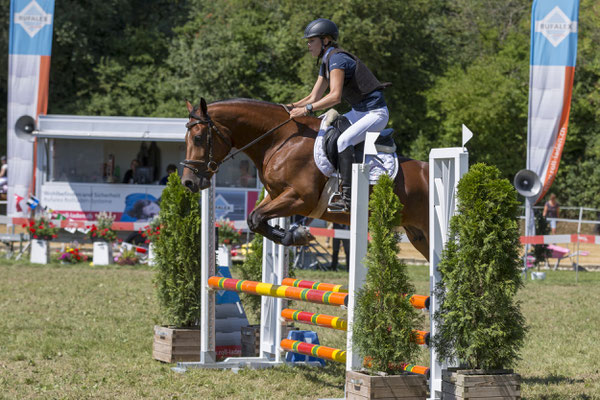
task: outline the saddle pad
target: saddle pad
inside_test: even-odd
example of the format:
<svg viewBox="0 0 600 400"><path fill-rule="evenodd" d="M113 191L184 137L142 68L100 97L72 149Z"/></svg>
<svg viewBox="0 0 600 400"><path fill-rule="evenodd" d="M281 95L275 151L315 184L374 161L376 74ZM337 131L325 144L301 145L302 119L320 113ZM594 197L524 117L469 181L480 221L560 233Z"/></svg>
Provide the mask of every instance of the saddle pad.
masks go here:
<svg viewBox="0 0 600 400"><path fill-rule="evenodd" d="M398 158L396 153L388 153L379 151L377 156L368 155L365 159L365 163L371 166L370 175L370 184L374 185L381 174L386 173L393 179L395 179L399 167ZM324 148L323 143L325 131L321 129L315 141L314 150L314 159L316 164L322 173L328 177L337 177L338 175L334 167L328 159L323 149Z"/></svg>

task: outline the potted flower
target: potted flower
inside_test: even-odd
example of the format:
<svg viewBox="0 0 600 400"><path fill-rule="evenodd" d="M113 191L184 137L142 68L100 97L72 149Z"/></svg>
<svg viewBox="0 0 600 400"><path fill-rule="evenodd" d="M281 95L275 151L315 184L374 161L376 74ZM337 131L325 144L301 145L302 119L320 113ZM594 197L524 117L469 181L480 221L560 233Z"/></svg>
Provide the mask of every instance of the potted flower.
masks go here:
<svg viewBox="0 0 600 400"><path fill-rule="evenodd" d="M115 258L115 262L120 265L135 265L139 263L139 258L137 255L135 248L133 248L128 250L126 249L122 250Z"/></svg>
<svg viewBox="0 0 600 400"><path fill-rule="evenodd" d="M346 384L347 397L364 398L425 398L427 391L427 381L425 375L405 372L407 363L415 359L419 351L415 330L421 326L420 316L408 299L416 291L408 279L407 266L397 256L399 250L397 236L394 229L400 224L402 205L393 191L393 181L388 175L382 174L374 187L369 202L369 233L371 237L365 261L367 274L363 288L357 292L353 328L353 343L360 356L364 358L367 369L359 371L347 371ZM398 293L408 294L403 296Z"/></svg>
<svg viewBox="0 0 600 400"><path fill-rule="evenodd" d="M219 244L231 245L236 243L240 241L241 235L241 230L236 229L234 223L228 219L220 219L215 224L218 234L218 238Z"/></svg>
<svg viewBox="0 0 600 400"><path fill-rule="evenodd" d="M231 250L233 244L239 242L241 235L241 231L235 228L234 223L228 219L221 219L216 222L215 225L217 229L217 234L219 246L218 253L218 265L230 267L231 265Z"/></svg>
<svg viewBox="0 0 600 400"><path fill-rule="evenodd" d="M93 225L88 227L88 237L93 241L93 265L107 265L111 264L113 260L112 251L112 243L117 240L117 233L111 228L115 218L113 214L105 212L99 212L96 217L96 223Z"/></svg>
<svg viewBox="0 0 600 400"><path fill-rule="evenodd" d="M49 241L57 237L58 229L52 222L43 217L41 217L29 222L29 224L25 224L22 226L28 230L31 238L31 244L30 263L47 264L49 260L49 252L50 250Z"/></svg>
<svg viewBox="0 0 600 400"><path fill-rule="evenodd" d="M190 361L199 361L200 353L200 331L199 327L201 282L201 248L200 244L201 226L201 214L199 200L199 193L193 193L183 186L176 174L171 174L163 191L159 216L161 224L160 233L155 239L155 283L161 314L162 325L154 325L153 358L165 362Z"/></svg>
<svg viewBox="0 0 600 400"><path fill-rule="evenodd" d="M148 253L148 265L154 265L155 253L155 242L157 241L160 234L161 228L160 218L156 216L144 230L140 230L140 234L144 237L145 241L149 248Z"/></svg>
<svg viewBox="0 0 600 400"><path fill-rule="evenodd" d="M80 252L80 249L77 243L73 243L68 245L63 251L59 251L58 261L64 264L72 264L87 261L88 257Z"/></svg>
<svg viewBox="0 0 600 400"><path fill-rule="evenodd" d="M444 394L457 398L468 397L520 397L520 376L507 369L515 365L525 338L525 321L514 295L522 286L519 232L518 222L519 206L515 189L507 179L501 178L501 172L495 167L476 163L457 185L457 212L451 219L448 240L438 267L441 277L440 284L435 289L440 301L440 306L434 317L438 325L438 333L431 339L441 360L450 359L456 360L461 367L442 372Z"/></svg>

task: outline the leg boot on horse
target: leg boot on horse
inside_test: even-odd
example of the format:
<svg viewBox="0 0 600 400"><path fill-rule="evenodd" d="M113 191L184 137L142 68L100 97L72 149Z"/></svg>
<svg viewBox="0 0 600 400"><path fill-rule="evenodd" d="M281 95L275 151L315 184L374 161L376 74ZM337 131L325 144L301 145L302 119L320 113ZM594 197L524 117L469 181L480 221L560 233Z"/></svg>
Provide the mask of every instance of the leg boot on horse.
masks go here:
<svg viewBox="0 0 600 400"><path fill-rule="evenodd" d="M328 211L334 213L350 213L351 193L352 171L352 167L355 157L354 146L349 146L338 154L339 169L341 181L341 191L332 195L329 201Z"/></svg>

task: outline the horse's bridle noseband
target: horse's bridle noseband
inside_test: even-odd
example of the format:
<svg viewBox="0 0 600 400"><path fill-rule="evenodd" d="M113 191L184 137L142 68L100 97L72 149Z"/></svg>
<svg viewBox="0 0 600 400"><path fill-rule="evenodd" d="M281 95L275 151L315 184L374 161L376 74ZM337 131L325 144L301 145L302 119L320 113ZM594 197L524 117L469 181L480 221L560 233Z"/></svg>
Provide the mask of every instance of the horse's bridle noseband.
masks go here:
<svg viewBox="0 0 600 400"><path fill-rule="evenodd" d="M227 136L223 134L212 120L208 114L206 114L206 120L196 114L193 111L189 113L189 118L193 120L186 123L186 127L189 131L193 127L199 124L208 126L207 135L207 142L208 152L206 161L192 160L185 159L180 164L189 169L198 177L202 177L200 170L196 167L206 165L207 172L216 173L220 166L225 160L218 162L214 161L213 156L213 137L212 132L215 131L218 135L230 148L233 147L231 139Z"/></svg>

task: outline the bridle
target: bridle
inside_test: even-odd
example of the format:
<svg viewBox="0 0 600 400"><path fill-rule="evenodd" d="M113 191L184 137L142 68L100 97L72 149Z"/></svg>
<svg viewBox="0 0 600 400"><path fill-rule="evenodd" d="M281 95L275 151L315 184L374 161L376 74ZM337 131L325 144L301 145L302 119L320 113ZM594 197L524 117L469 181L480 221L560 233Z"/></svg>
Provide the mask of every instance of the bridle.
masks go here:
<svg viewBox="0 0 600 400"><path fill-rule="evenodd" d="M205 165L206 166L206 170L212 173L216 173L221 165L226 159L219 162L214 161L213 156L213 129L221 139L231 148L233 147L231 139L227 136L223 134L212 120L208 114L206 114L206 120L192 111L189 114L190 121L185 125L188 131L193 127L200 124L208 126L208 130L204 133L202 133L201 140L206 132L207 139L206 139L208 151L206 155L207 157L206 161L184 159L180 164L189 169L198 177L202 177L200 171L197 167Z"/></svg>
<svg viewBox="0 0 600 400"><path fill-rule="evenodd" d="M191 111L189 114L190 121L185 125L188 131L193 127L199 124L208 126L207 135L207 144L208 150L205 161L184 159L180 164L189 169L199 178L204 177L198 167L205 166L206 170L211 173L215 173L219 170L220 165L233 158L238 154L261 140L292 120L288 119L268 131L241 148L226 157L222 160L218 162L213 160L213 129L217 134L231 149L233 145L230 137L222 133L207 113L205 119ZM289 112L288 108L284 105L283 107ZM205 136L203 132L202 137Z"/></svg>

